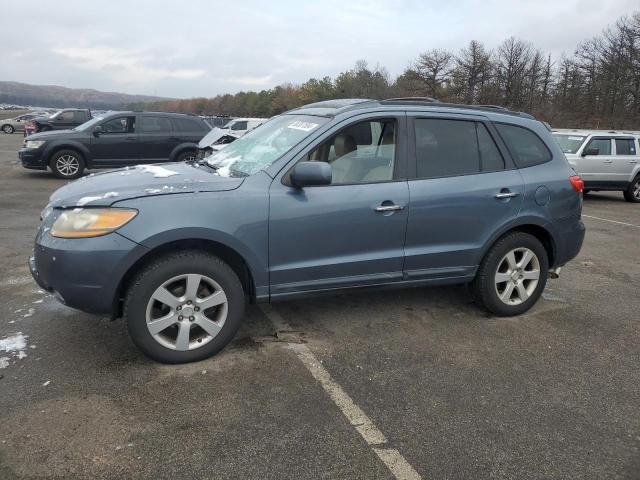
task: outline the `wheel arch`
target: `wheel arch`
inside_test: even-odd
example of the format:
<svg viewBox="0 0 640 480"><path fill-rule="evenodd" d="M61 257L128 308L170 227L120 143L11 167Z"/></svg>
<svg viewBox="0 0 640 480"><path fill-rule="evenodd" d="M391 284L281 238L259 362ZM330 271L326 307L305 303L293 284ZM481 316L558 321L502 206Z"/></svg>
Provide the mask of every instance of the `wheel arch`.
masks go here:
<svg viewBox="0 0 640 480"><path fill-rule="evenodd" d="M138 272L155 260L165 255L178 250L184 250L199 251L215 255L229 265L239 278L246 296L253 302L256 295L254 276L248 263L238 251L220 242L208 239L196 238L174 240L158 245L147 251L128 268L117 286L113 301L112 318L116 318L122 316L122 301L131 281Z"/></svg>
<svg viewBox="0 0 640 480"><path fill-rule="evenodd" d="M189 142L185 142L178 145L173 149L170 155L170 161L175 161L180 154L186 151L191 151L198 152L198 145L194 143Z"/></svg>
<svg viewBox="0 0 640 480"><path fill-rule="evenodd" d="M49 165L53 156L58 152L62 150L71 150L75 151L81 155L85 163L85 168L90 166L91 159L89 150L86 147L79 143L73 142L65 142L51 145L46 151L44 156L46 160L46 164Z"/></svg>
<svg viewBox="0 0 640 480"><path fill-rule="evenodd" d="M481 256L481 260L485 257L493 245L503 237L514 232L521 232L530 234L540 241L547 252L549 267L554 266L557 256L557 246L552 233L545 225L532 221L524 221L521 223L515 224L511 224L501 230L486 244Z"/></svg>

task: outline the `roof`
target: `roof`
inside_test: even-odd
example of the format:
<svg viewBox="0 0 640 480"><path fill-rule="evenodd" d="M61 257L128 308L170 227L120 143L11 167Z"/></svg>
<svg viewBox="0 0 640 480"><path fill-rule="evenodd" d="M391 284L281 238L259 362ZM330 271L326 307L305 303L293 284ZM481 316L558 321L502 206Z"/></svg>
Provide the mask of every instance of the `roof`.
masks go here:
<svg viewBox="0 0 640 480"><path fill-rule="evenodd" d="M401 106L420 107L430 107L437 111L448 110L465 110L495 113L517 116L532 119L536 119L532 115L522 112L513 111L501 106L489 105L468 105L448 103L444 103L430 97L402 97L382 100L364 99L336 99L312 103L292 110L286 113L313 115L332 117L348 111L381 107Z"/></svg>
<svg viewBox="0 0 640 480"><path fill-rule="evenodd" d="M620 135L624 136L633 135L640 135L640 131L622 130L609 130L587 129L560 129L554 128L551 133L570 134L574 134L587 136L588 135Z"/></svg>

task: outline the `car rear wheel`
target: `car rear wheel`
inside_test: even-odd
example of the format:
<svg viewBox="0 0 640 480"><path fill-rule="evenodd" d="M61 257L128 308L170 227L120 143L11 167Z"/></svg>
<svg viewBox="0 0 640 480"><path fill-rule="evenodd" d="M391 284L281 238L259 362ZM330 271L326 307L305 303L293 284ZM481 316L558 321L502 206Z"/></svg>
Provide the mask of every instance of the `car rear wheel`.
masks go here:
<svg viewBox="0 0 640 480"><path fill-rule="evenodd" d="M636 203L640 203L640 175L638 175L629 185L623 193L624 197L626 201Z"/></svg>
<svg viewBox="0 0 640 480"><path fill-rule="evenodd" d="M73 150L62 150L55 153L51 159L50 164L50 168L56 177L64 179L74 179L78 178L82 175L85 168L84 160L80 154Z"/></svg>
<svg viewBox="0 0 640 480"><path fill-rule="evenodd" d="M13 126L8 124L6 124L2 126L2 131L6 134L12 134L15 130Z"/></svg>
<svg viewBox="0 0 640 480"><path fill-rule="evenodd" d="M486 255L481 264L472 286L475 296L486 309L498 316L512 316L521 314L527 311L536 303L545 287L548 273L548 259L546 250L537 238L524 232L515 232L505 236L496 242Z"/></svg>
<svg viewBox="0 0 640 480"><path fill-rule="evenodd" d="M245 298L242 286L235 272L218 257L198 251L185 251L163 257L153 262L136 275L127 292L124 307L124 312L131 340L150 358L165 363L185 363L204 359L214 355L225 347L234 337L241 323L245 306Z"/></svg>

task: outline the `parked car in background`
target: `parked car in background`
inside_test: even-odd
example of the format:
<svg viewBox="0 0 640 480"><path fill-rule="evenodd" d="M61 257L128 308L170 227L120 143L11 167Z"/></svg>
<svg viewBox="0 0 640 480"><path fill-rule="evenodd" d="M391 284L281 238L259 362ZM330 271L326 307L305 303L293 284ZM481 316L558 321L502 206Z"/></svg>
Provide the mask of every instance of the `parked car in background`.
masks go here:
<svg viewBox="0 0 640 480"><path fill-rule="evenodd" d="M640 147L639 142L640 132L630 131L574 130L553 129L553 135L573 168L583 178L585 194L591 191L622 191L625 199L630 202L640 203Z"/></svg>
<svg viewBox="0 0 640 480"><path fill-rule="evenodd" d="M92 115L90 109L63 109L50 116L37 117L31 120L36 133L49 131L52 130L58 130L71 129L84 123L91 119Z"/></svg>
<svg viewBox="0 0 640 480"><path fill-rule="evenodd" d="M242 133L236 131L226 130L219 128L214 128L201 139L198 145L197 158L202 159L206 158L218 152L237 139L242 137Z"/></svg>
<svg viewBox="0 0 640 480"><path fill-rule="evenodd" d="M6 134L11 134L15 132L25 132L25 127L29 122L35 118L40 117L46 116L46 112L33 112L25 114L9 119L0 120L0 131Z"/></svg>
<svg viewBox="0 0 640 480"><path fill-rule="evenodd" d="M521 315L535 304L545 288L548 273L567 263L579 253L586 229L581 221L582 183L545 126L530 115L491 108L443 104L412 99L336 100L308 105L274 118L235 141L207 161L136 167L102 174L71 183L54 192L43 213L29 267L37 283L67 305L88 312L126 318L128 331L136 345L153 359L173 363L195 361L215 354L231 341L242 322L246 301L263 302L355 289L411 287L468 283L479 303L498 316Z"/></svg>
<svg viewBox="0 0 640 480"><path fill-rule="evenodd" d="M210 129L209 125L199 117L181 114L144 112L113 112L103 117L96 117L72 130L54 131L33 134L26 138L23 147L19 152L19 157L24 168L45 170L49 167L58 178L72 179L80 177L86 168L118 167L138 164L188 160L195 159L198 142Z"/></svg>
<svg viewBox="0 0 640 480"><path fill-rule="evenodd" d="M213 128L217 128L215 127L221 128L225 126L229 121L234 120L230 117L224 116L203 116L201 117Z"/></svg>
<svg viewBox="0 0 640 480"><path fill-rule="evenodd" d="M264 123L269 119L262 118L235 118L222 127L221 128L240 135L243 135Z"/></svg>

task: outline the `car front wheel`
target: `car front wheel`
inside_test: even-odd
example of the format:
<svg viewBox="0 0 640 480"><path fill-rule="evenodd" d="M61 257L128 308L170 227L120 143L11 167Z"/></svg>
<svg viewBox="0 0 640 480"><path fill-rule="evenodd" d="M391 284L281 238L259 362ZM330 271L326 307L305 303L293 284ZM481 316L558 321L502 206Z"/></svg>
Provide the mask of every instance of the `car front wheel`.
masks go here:
<svg viewBox="0 0 640 480"><path fill-rule="evenodd" d="M537 238L524 232L514 232L503 237L494 244L484 258L480 266L473 284L474 295L486 309L498 316L512 316L521 314L527 311L536 303L545 287L548 273L548 258L545 248Z"/></svg>
<svg viewBox="0 0 640 480"><path fill-rule="evenodd" d="M14 131L14 127L11 125L7 124L2 126L2 131L6 134L12 134Z"/></svg>
<svg viewBox="0 0 640 480"><path fill-rule="evenodd" d="M52 157L50 163L50 168L56 177L64 179L74 179L78 178L82 175L85 168L84 160L80 154L73 150L62 150L55 153Z"/></svg>
<svg viewBox="0 0 640 480"><path fill-rule="evenodd" d="M245 306L245 298L242 286L235 272L218 257L198 251L185 251L163 257L151 263L137 274L131 283L125 299L124 314L131 339L150 358L165 363L182 363L196 361L211 357L224 348L234 337L241 323Z"/></svg>

